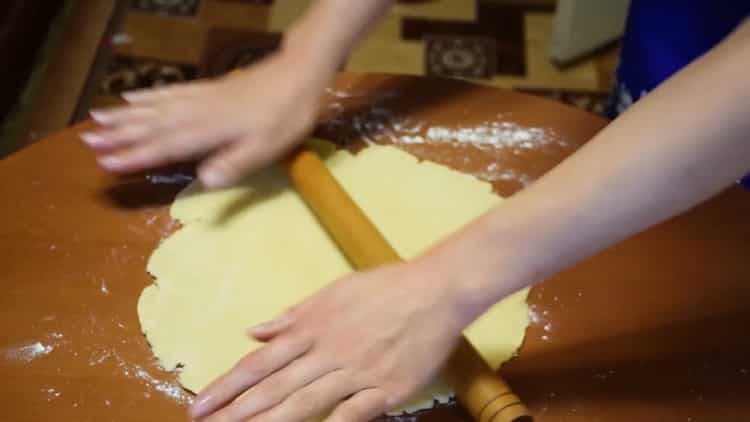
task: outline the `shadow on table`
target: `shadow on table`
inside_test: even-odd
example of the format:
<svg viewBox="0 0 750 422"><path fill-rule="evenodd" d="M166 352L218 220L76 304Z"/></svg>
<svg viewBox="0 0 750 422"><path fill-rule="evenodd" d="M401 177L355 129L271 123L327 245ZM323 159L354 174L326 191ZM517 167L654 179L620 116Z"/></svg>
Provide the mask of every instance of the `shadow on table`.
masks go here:
<svg viewBox="0 0 750 422"><path fill-rule="evenodd" d="M170 205L178 193L191 183L195 176L195 163L187 163L156 169L148 172L125 176L116 178L112 185L103 190L101 194L110 202L118 208L137 209Z"/></svg>

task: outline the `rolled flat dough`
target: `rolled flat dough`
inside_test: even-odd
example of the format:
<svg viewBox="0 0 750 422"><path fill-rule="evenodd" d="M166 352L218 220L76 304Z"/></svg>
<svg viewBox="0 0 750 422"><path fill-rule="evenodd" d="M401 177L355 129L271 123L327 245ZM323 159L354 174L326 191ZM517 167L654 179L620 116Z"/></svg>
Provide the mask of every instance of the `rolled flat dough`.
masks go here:
<svg viewBox="0 0 750 422"><path fill-rule="evenodd" d="M138 305L141 327L161 365L170 370L180 368L179 381L189 390L198 391L259 345L244 336L248 327L270 319L332 281L353 270L293 189L281 168L271 168L249 178L241 185L221 191L205 192L195 183L179 194L171 209L171 215L184 226L163 242L149 259L148 270L155 278L155 283L143 290ZM355 156L343 150L329 155L325 161L335 176L403 258L414 257L440 239L501 202L489 184L472 177L429 162L419 162L409 154L391 146L370 146ZM529 317L525 290L516 293L495 306L467 329L467 336L494 368L511 357L522 342ZM402 410L409 412L434 406L433 399L445 402L451 393L449 388L437 380Z"/></svg>

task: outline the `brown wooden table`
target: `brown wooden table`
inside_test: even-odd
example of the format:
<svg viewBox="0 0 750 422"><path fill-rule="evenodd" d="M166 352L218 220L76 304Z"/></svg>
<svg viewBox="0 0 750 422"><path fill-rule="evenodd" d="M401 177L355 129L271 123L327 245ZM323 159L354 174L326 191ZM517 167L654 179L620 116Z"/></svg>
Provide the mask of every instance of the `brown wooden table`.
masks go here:
<svg viewBox="0 0 750 422"><path fill-rule="evenodd" d="M185 169L169 169L119 180L97 168L92 153L76 139L83 126L69 129L0 161L0 282L4 290L0 298L0 404L7 421L184 421L187 397L176 385L174 375L160 371L139 328L135 303L140 292L151 280L144 270L148 257L161 238L174 229L166 208L187 180ZM501 370L540 421L740 421L750 416L750 339L750 278L746 265L750 248L750 194L735 187L714 200L678 218L620 244L533 289L529 298L535 317L518 357ZM405 126L424 134L428 127L474 126L489 121L509 121L522 126L545 128L552 140L525 148L486 149L426 144L404 146L418 156L500 179L494 184L500 193L511 194L559 162L604 126L605 120L543 99L452 81L422 78L343 74L327 98L320 134L354 147L364 137L382 140L402 137ZM450 406L421 414L418 421L465 421L460 409Z"/></svg>

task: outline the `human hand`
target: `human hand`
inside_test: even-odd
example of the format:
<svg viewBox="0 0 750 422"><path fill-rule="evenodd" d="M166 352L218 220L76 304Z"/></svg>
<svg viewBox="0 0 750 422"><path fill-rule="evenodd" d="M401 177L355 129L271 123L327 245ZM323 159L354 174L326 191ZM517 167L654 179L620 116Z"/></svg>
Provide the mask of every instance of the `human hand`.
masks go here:
<svg viewBox="0 0 750 422"><path fill-rule="evenodd" d="M171 163L205 157L198 169L198 176L204 185L213 188L229 185L248 173L270 162L300 142L315 123L320 95L327 80L320 75L308 76L291 55L278 54L246 70L236 72L220 79L199 81L160 88L135 91L122 94L129 104L119 108L91 111L92 118L101 126L101 130L82 134L82 139L98 152L98 162L107 169L118 172L133 172Z"/></svg>
<svg viewBox="0 0 750 422"><path fill-rule="evenodd" d="M272 322L259 325L250 331L251 335L267 344L243 358L236 366L209 386L196 399L189 413L196 421L305 421L331 412L328 421L367 421L397 406L430 381L451 353L463 329L469 321L456 300L456 293L436 283L437 271L410 263L386 267L369 272L353 274L331 285Z"/></svg>

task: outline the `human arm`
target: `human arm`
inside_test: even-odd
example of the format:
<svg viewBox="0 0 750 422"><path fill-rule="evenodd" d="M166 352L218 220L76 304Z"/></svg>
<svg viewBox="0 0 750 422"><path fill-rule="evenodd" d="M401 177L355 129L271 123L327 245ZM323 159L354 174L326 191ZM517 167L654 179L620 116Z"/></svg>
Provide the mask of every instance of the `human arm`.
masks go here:
<svg viewBox="0 0 750 422"><path fill-rule="evenodd" d="M492 304L513 291L539 281L620 240L682 212L723 190L750 168L750 86L744 73L750 63L750 30L746 24L721 45L644 98L563 163L529 187L412 262L347 277L309 299L275 321L252 330L254 335L268 345L244 358L237 366L199 395L193 410L195 417L210 420L302 420L328 408L335 408L332 421L363 421L396 405L428 380L447 357L461 330Z"/></svg>
<svg viewBox="0 0 750 422"><path fill-rule="evenodd" d="M120 172L140 171L151 167L208 156L198 168L199 179L208 187L221 187L233 183L242 176L270 162L300 142L315 123L321 94L356 43L389 7L393 0L375 0L364 2L353 2L346 0L318 0L290 29L284 38L280 51L257 64L221 78L123 94L129 105L111 110L95 110L90 114L101 127L100 131L83 134L82 138L99 153L99 164L110 170Z"/></svg>
<svg viewBox="0 0 750 422"><path fill-rule="evenodd" d="M476 271L475 284L465 289L488 299L476 301L476 309L480 310L516 289L547 277L608 246L682 212L704 201L739 179L750 170L750 85L746 76L750 61L750 23L745 23L721 44L643 98L565 161L527 189L520 192L500 207L453 237L424 258L434 265L459 266L458 262L472 262L472 266L464 265L459 272ZM492 274L512 279L512 284L492 279Z"/></svg>

